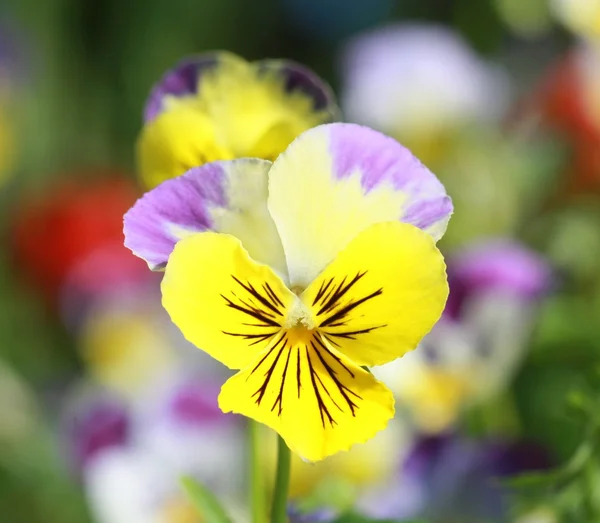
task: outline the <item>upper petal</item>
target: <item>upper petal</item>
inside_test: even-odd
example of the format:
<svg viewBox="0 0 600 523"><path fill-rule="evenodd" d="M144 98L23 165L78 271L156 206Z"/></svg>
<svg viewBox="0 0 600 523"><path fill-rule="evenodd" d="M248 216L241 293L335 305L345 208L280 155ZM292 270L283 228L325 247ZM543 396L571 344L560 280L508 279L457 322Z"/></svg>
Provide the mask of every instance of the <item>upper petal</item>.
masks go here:
<svg viewBox="0 0 600 523"><path fill-rule="evenodd" d="M328 84L321 79L318 75L308 68L298 63L288 60L269 59L256 62L254 64L260 76L271 75L277 75L282 81L285 92L289 94L302 94L311 100L313 110L327 113L330 121L336 120L340 116L334 93Z"/></svg>
<svg viewBox="0 0 600 523"><path fill-rule="evenodd" d="M269 175L269 209L277 226L284 247L291 284L306 287L357 234L372 224L384 221L398 220L412 224L424 230L436 240L443 235L452 211L452 203L439 180L406 149L393 139L368 128L352 124L327 124L307 131L295 140L273 165Z"/></svg>
<svg viewBox="0 0 600 523"><path fill-rule="evenodd" d="M249 156L273 159L295 138L302 132L321 123L332 120L336 107L328 87L307 69L295 63L284 61L261 61L253 63L228 58L202 76L198 84L197 97L217 127L217 137L237 156ZM272 135L266 142L264 136Z"/></svg>
<svg viewBox="0 0 600 523"><path fill-rule="evenodd" d="M214 68L224 59L236 59L235 55L225 52L211 52L191 57L187 57L176 64L171 70L167 71L159 81L152 89L144 109L144 121L147 123L155 118L164 110L170 99L195 95L199 79L205 72Z"/></svg>
<svg viewBox="0 0 600 523"><path fill-rule="evenodd" d="M138 256L144 259L152 269L164 268L176 242L193 233L208 230L230 233L240 239L244 247L257 260L268 264L285 276L286 270L282 247L273 221L267 210L267 175L271 162L255 159L241 159L229 161L216 162L192 169L182 176L167 181L144 195L124 217L125 244Z"/></svg>

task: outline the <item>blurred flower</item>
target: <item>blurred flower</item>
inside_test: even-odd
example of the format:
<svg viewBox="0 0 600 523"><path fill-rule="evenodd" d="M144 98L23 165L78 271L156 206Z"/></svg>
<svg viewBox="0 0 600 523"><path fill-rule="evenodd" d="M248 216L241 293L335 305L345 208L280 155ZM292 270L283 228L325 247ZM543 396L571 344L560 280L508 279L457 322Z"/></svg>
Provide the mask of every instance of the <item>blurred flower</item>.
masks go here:
<svg viewBox="0 0 600 523"><path fill-rule="evenodd" d="M544 125L558 134L571 147L573 155L566 174L567 192L585 194L591 190L600 191L600 47L582 44L570 52L551 69L531 96L530 106L540 113Z"/></svg>
<svg viewBox="0 0 600 523"><path fill-rule="evenodd" d="M336 515L336 512L330 509L321 509L321 510L305 512L292 505L288 510L289 523L329 523L333 521Z"/></svg>
<svg viewBox="0 0 600 523"><path fill-rule="evenodd" d="M187 474L197 478L212 491L234 497L239 494L244 477L239 473L244 463L245 451L241 420L236 416L222 413L217 404L220 383L217 379L209 380L188 371L174 376L153 394L147 395L144 400L145 408L141 409L136 423L135 444L152 452L163 465L163 472L176 478Z"/></svg>
<svg viewBox="0 0 600 523"><path fill-rule="evenodd" d="M393 136L410 149L429 166L441 159L454 136L466 126L493 121L503 114L508 100L508 79L501 69L480 59L457 34L442 26L418 24L385 26L354 38L347 45L342 62L344 82L343 109L349 120L371 126Z"/></svg>
<svg viewBox="0 0 600 523"><path fill-rule="evenodd" d="M595 0L551 0L550 4L555 15L563 24L576 34L582 37L589 38L600 38L600 4Z"/></svg>
<svg viewBox="0 0 600 523"><path fill-rule="evenodd" d="M80 400L77 405L68 408L65 417L66 442L67 450L73 465L76 470L83 473L92 460L107 449L113 447L122 447L129 443L130 429L130 419L125 405L115 398L99 396Z"/></svg>
<svg viewBox="0 0 600 523"><path fill-rule="evenodd" d="M178 493L177 479L163 473L161 463L153 456L136 448L122 447L110 448L100 455L87 470L85 478L86 495L95 520L99 523L181 523L172 517L175 506L184 506L183 493Z"/></svg>
<svg viewBox="0 0 600 523"><path fill-rule="evenodd" d="M127 297L118 293L114 298L97 303L88 313L81 323L78 333L78 343L82 358L90 375L99 383L111 390L130 398L142 396L167 377L181 362L166 324L168 320L154 304L153 299L157 298L156 293L147 292Z"/></svg>
<svg viewBox="0 0 600 523"><path fill-rule="evenodd" d="M393 414L392 393L360 366L382 364L412 349L440 316L447 294L443 259L433 242L443 234L451 213L451 203L438 179L397 142L370 129L350 124L329 124L304 132L273 164L255 158L208 164L167 182L144 196L125 216L126 245L155 268L167 266L162 285L163 304L186 338L232 369L241 370L222 387L219 402L222 410L241 413L268 425L282 435L289 447L307 460L316 461L368 439L384 427Z"/></svg>
<svg viewBox="0 0 600 523"><path fill-rule="evenodd" d="M217 387L200 383L191 376L181 375L164 386L158 386L154 394L147 395L143 401L130 404L125 432L123 409L114 409L115 404L95 404L76 425L76 450L93 451L93 459L87 459L83 472L84 485L94 516L99 523L189 523L202 521L184 497L179 481L183 475L189 475L200 481L226 501L235 505L237 501L243 455L240 428L234 417L222 414L217 405Z"/></svg>
<svg viewBox="0 0 600 523"><path fill-rule="evenodd" d="M99 291L149 280L142 263L135 259L123 246L122 215L135 200L137 192L130 183L114 176L114 172L99 172L93 181L66 181L57 183L38 195L23 198L15 208L11 228L13 255L17 270L45 293L50 301L56 302L60 288L68 277L73 285L82 292Z"/></svg>
<svg viewBox="0 0 600 523"><path fill-rule="evenodd" d="M541 257L517 243L506 240L496 240L474 245L448 260L448 271L450 294L442 319L423 340L417 350L396 362L374 369L375 374L391 386L402 404L408 409L422 431L437 433L452 425L465 407L480 403L500 393L513 375L523 358L536 310L535 303L553 285L550 267Z"/></svg>
<svg viewBox="0 0 600 523"><path fill-rule="evenodd" d="M470 441L451 434L418 439L403 465L399 485L394 485L385 493L363 504L363 509L373 517L407 518L422 517L433 523L479 523L483 521L505 521L508 504L507 491L499 480L524 472L548 468L551 464L547 453L537 445L525 442L493 441Z"/></svg>
<svg viewBox="0 0 600 523"><path fill-rule="evenodd" d="M208 162L243 157L254 157L273 160L302 132L319 124L333 120L338 112L330 88L307 68L292 62L281 60L266 60L250 63L230 53L220 52L197 56L183 61L165 75L151 93L145 109L145 124L138 143L138 163L141 177L146 187L151 188L192 168Z"/></svg>

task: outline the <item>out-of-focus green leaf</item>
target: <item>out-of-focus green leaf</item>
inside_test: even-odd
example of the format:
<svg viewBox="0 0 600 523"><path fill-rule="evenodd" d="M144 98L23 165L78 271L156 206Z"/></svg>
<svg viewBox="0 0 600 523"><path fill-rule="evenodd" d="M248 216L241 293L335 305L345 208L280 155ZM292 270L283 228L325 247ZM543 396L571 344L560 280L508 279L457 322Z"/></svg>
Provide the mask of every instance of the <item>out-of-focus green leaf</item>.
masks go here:
<svg viewBox="0 0 600 523"><path fill-rule="evenodd" d="M228 516L218 500L211 492L192 478L188 477L184 477L181 481L183 487L187 495L200 515L206 523L233 523Z"/></svg>

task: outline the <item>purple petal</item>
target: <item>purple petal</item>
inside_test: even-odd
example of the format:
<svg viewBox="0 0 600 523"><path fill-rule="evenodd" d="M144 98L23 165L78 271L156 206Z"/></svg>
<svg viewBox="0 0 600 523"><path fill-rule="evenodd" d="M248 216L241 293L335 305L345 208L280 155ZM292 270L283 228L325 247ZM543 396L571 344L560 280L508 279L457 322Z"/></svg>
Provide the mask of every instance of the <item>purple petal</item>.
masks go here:
<svg viewBox="0 0 600 523"><path fill-rule="evenodd" d="M186 58L179 62L173 69L169 70L153 88L147 101L144 111L144 120L146 123L154 119L163 109L163 102L166 96L172 96L179 97L193 95L196 91L199 78L205 72L217 66L220 59L220 53L209 53L207 54Z"/></svg>
<svg viewBox="0 0 600 523"><path fill-rule="evenodd" d="M258 69L259 74L270 73L275 73L283 78L286 92L291 93L300 92L312 99L313 103L313 109L316 111L326 111L331 115L330 122L338 118L338 109L334 94L329 85L324 82L321 78L308 68L292 61L282 60L263 60L255 63Z"/></svg>
<svg viewBox="0 0 600 523"><path fill-rule="evenodd" d="M182 60L172 69L168 71L154 87L151 92L144 111L144 121L148 122L156 117L163 109L164 97L171 96L179 97L192 95L196 93L201 76L206 72L218 67L225 60L229 58L240 59L226 52L211 52ZM285 88L288 93L301 92L313 100L313 107L315 111L325 111L330 113L332 121L338 117L338 110L333 92L330 87L311 70L295 62L283 60L265 60L255 62L250 65L257 68L258 74L275 73L283 78Z"/></svg>
<svg viewBox="0 0 600 523"><path fill-rule="evenodd" d="M436 240L443 235L452 211L451 201L438 179L405 148L393 139L369 128L354 124L332 123L315 127L299 135L276 160L269 173L269 210L277 226L285 252L290 285L306 288L325 267L362 231L377 223L397 220L415 224Z"/></svg>
<svg viewBox="0 0 600 523"><path fill-rule="evenodd" d="M393 139L369 128L351 124L337 124L332 128L330 148L334 163L334 175L341 179L346 178L358 171L361 173L362 184L366 193L378 187L389 183L394 190L405 193L407 199L398 218L428 232L437 240L443 235L453 210L452 202L440 181L407 149Z"/></svg>
<svg viewBox="0 0 600 523"><path fill-rule="evenodd" d="M125 244L132 252L146 261L153 270L164 268L176 242L181 238L178 230L198 232L210 229L213 224L209 211L210 207L225 206L224 173L221 161L191 169L180 177L166 181L155 189L145 194L124 217Z"/></svg>
<svg viewBox="0 0 600 523"><path fill-rule="evenodd" d="M191 234L208 230L232 234L238 238L254 259L270 265L277 270L285 272L284 259L280 240L272 219L267 210L267 176L271 163L264 160L246 158L229 161L213 162L190 170L180 177L168 180L143 196L124 216L125 245L137 256L145 260L152 270L164 268L177 241Z"/></svg>

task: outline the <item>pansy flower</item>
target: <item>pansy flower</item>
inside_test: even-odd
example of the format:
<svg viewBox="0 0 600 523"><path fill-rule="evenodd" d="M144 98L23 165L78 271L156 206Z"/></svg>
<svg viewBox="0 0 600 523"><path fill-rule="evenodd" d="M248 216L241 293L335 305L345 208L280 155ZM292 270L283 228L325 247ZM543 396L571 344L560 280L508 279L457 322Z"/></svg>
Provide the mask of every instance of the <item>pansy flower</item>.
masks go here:
<svg viewBox="0 0 600 523"><path fill-rule="evenodd" d="M319 460L372 437L393 417L393 395L363 367L386 363L413 349L438 320L448 294L443 257L434 244L444 232L452 210L451 202L439 180L399 143L371 129L351 124L328 124L304 132L273 163L255 158L209 163L166 182L144 196L125 216L126 245L153 268L166 268L162 285L163 305L187 339L238 373L225 382L219 397L220 407L258 420L277 431L291 449L309 461Z"/></svg>
<svg viewBox="0 0 600 523"><path fill-rule="evenodd" d="M246 157L255 157L273 160L302 132L319 124L334 120L338 112L333 95L327 85L309 69L293 62L282 60L266 60L250 63L230 53L214 52L183 60L163 77L151 92L145 108L143 129L138 142L138 165L143 184L151 188L168 179L182 174L189 169L212 161Z"/></svg>

